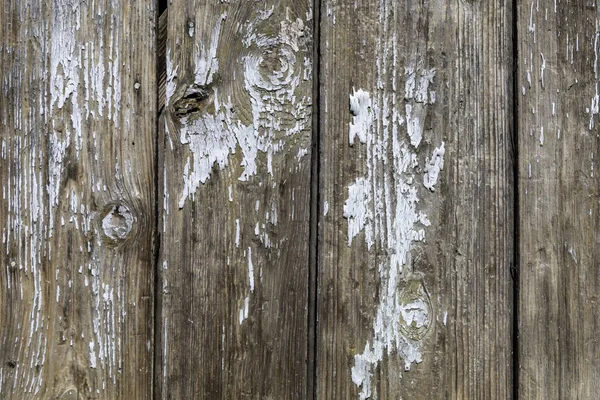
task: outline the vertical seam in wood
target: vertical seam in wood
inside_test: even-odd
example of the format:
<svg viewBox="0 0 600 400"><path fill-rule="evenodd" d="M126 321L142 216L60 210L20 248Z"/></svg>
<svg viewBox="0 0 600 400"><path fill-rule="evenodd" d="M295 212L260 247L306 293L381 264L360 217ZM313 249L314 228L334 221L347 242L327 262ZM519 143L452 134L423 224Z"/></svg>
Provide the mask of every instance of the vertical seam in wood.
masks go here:
<svg viewBox="0 0 600 400"><path fill-rule="evenodd" d="M161 295L162 279L161 270L159 263L161 242L160 225L163 210L160 206L159 199L159 187L162 182L160 175L160 161L164 161L164 156L161 156L161 151L164 147L158 147L161 143L160 138L160 134L161 96L161 80L164 73L165 57L164 48L161 37L161 16L167 7L167 0L155 0L155 40L156 62L156 89L155 97L156 105L156 114L155 118L156 124L154 134L154 183L155 187L154 200L154 223L153 248L154 252L153 256L154 280L154 305L152 314L154 319L153 346L153 366L151 371L153 379L151 390L151 399L159 399L163 391L158 391L158 382L162 381L157 378L163 367L163 360L160 358L162 346L159 345L162 339L160 335L162 331L162 300Z"/></svg>
<svg viewBox="0 0 600 400"><path fill-rule="evenodd" d="M513 279L512 320L512 392L513 400L518 400L519 396L519 340L518 336L519 308L519 241L520 237L519 232L519 145L518 137L519 135L518 112L519 108L518 99L518 47L519 43L518 32L518 0L513 0L511 9L512 27L512 53L513 59L512 78L512 125L512 136L511 140L512 152L512 157L513 201L513 265L511 269L511 274Z"/></svg>
<svg viewBox="0 0 600 400"><path fill-rule="evenodd" d="M307 399L316 399L317 395L316 387L317 367L317 347L318 301L318 277L319 237L318 233L320 216L319 209L320 195L319 191L320 171L320 43L320 14L321 0L312 0L313 18L313 66L312 115L311 160L311 178L310 223L309 242L310 246L308 280L308 298L307 363Z"/></svg>

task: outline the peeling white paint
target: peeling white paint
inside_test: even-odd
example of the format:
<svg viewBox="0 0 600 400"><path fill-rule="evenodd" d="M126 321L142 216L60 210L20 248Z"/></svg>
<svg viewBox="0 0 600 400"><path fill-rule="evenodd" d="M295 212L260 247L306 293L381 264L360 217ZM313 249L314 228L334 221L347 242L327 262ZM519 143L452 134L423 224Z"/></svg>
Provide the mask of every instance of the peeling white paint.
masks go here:
<svg viewBox="0 0 600 400"><path fill-rule="evenodd" d="M434 187L437 182L440 171L443 170L444 164L445 144L442 140L441 147L435 148L431 158L428 162L425 168L424 181L424 186L431 191L435 191Z"/></svg>
<svg viewBox="0 0 600 400"><path fill-rule="evenodd" d="M189 145L193 160L188 159L184 172L184 189L179 204L180 209L184 206L186 199L193 196L199 186L207 181L215 164L222 170L229 164L229 156L240 149L242 156L240 181L247 181L258 172L259 152L266 155L266 173L273 174L272 160L274 155L283 149L284 143L280 136L292 136L310 128L310 99L305 97L298 98L296 92L302 78L304 63L297 63L297 52L306 47L305 26L301 19L292 20L287 17L280 25L280 31L272 37L256 31L254 24L248 23L243 42L250 52L242 58L245 90L249 96L252 110L252 123L248 126L240 120L234 112L231 97L221 102L217 88L211 89L215 112L198 115L187 115L180 119L180 143ZM208 50L201 43L194 58L195 68L195 87L188 88L184 95L209 88L219 67L217 56L221 23L227 17L224 13L212 33ZM276 55L279 68L273 69L266 58L268 54ZM168 76L175 75L173 65L167 62ZM294 119L285 118L284 114L293 111ZM262 18L270 18L271 13L265 13ZM299 159L305 153L299 150ZM290 104L294 104L294 110L289 109Z"/></svg>
<svg viewBox="0 0 600 400"><path fill-rule="evenodd" d="M423 121L427 113L427 106L435 102L435 96L430 88L435 76L435 70L429 70L411 65L405 68L405 103L403 116L392 92L378 91L373 99L364 89L354 90L351 96L351 112L354 103L353 122L350 126L350 141L357 137L365 144L367 172L366 176L357 178L348 188L348 198L344 206L344 216L348 221L348 244L352 245L354 239L362 230L368 250L374 243L378 243L379 274L381 291L373 326L372 340L366 343L363 352L355 356L352 371L352 380L360 389L360 399L377 398L371 383L375 370L385 354L397 353L404 361L406 371L412 364L422 362L420 334L426 332L431 322L431 307L427 293L420 283L409 292L399 294L398 289L402 282L411 282L408 273L403 273L404 266L410 263L412 243L423 240L425 233L423 229L431 224L425 214L417 210L418 192L415 179L419 162L416 151L421 144L423 136ZM445 146L444 142L433 151L431 159L425 161L423 182L425 187L432 191L442 168ZM383 79L391 72L392 86L396 81L396 65L389 65L389 59L378 58L377 67L381 88L390 78ZM391 50L388 43L381 44L391 53L396 54L396 45L393 41Z"/></svg>
<svg viewBox="0 0 600 400"><path fill-rule="evenodd" d="M353 119L349 129L349 144L352 146L357 135L362 144L367 142L366 134L368 131L368 127L372 124L371 101L369 94L361 89L357 91L353 89L353 93L350 97L350 110L353 115Z"/></svg>
<svg viewBox="0 0 600 400"><path fill-rule="evenodd" d="M351 246L353 238L361 232L368 220L372 220L373 216L370 205L371 199L371 183L364 178L358 178L355 183L348 187L349 196L344 205L344 211L343 215L348 221L348 246ZM366 240L369 250L373 244L373 235L370 223L366 235Z"/></svg>

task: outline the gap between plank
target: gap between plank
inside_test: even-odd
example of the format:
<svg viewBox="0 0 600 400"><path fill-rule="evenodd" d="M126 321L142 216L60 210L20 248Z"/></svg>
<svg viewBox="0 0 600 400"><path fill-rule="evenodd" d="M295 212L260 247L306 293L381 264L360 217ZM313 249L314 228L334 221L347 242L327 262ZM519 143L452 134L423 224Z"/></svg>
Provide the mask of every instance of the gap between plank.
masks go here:
<svg viewBox="0 0 600 400"><path fill-rule="evenodd" d="M309 255L308 289L307 370L307 399L317 399L316 385L317 369L317 335L318 313L318 287L319 227L320 214L319 210L320 198L319 188L320 172L320 43L320 14L321 0L312 0L313 18L313 62L312 115L311 160L310 212L309 243L310 248Z"/></svg>
<svg viewBox="0 0 600 400"><path fill-rule="evenodd" d="M519 142L518 138L519 134L518 113L519 108L518 97L518 48L519 44L518 35L518 0L513 0L511 9L512 25L512 56L513 60L512 75L512 119L512 136L511 140L512 152L511 163L512 161L513 197L513 257L511 271L513 283L512 316L512 394L513 400L518 400L519 396L519 339L518 335L519 309L519 276L520 272L519 243L520 238L519 231L520 214L519 205Z"/></svg>
<svg viewBox="0 0 600 400"><path fill-rule="evenodd" d="M151 391L153 400L161 398L162 392L162 385L159 392L158 382L162 382L157 378L157 374L161 372L163 362L159 344L163 341L160 335L162 326L162 299L161 295L162 281L161 269L159 265L161 240L161 228L160 223L163 211L159 203L159 189L161 182L160 166L164 159L161 146L160 123L164 92L164 82L166 78L166 55L165 51L166 37L167 0L157 0L155 18L156 79L156 117L156 124L154 134L154 186L154 232L153 239L154 297L153 316L154 320L153 345L153 361L152 372L153 382Z"/></svg>

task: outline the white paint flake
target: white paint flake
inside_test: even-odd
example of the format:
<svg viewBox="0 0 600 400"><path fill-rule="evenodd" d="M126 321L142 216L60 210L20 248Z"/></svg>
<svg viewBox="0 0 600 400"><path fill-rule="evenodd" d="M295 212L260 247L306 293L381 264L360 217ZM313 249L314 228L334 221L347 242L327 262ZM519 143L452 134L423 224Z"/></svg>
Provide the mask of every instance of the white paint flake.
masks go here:
<svg viewBox="0 0 600 400"><path fill-rule="evenodd" d="M445 147L445 143L442 141L440 148L435 148L431 158L428 162L425 168L424 179L424 186L431 191L435 191L434 187L437 182L440 171L443 170L444 164Z"/></svg>
<svg viewBox="0 0 600 400"><path fill-rule="evenodd" d="M349 196L344 205L344 211L343 215L348 221L348 246L351 246L353 238L364 228L367 221L374 218L370 209L371 195L371 184L366 178L358 178L355 183L348 187ZM369 248L373 245L372 230L369 224L369 229L366 240Z"/></svg>
<svg viewBox="0 0 600 400"><path fill-rule="evenodd" d="M369 94L361 89L357 91L353 89L353 93L350 97L350 110L353 115L353 120L350 124L349 133L349 144L352 146L357 135L361 143L366 143L366 135L368 128L372 123L371 104L371 100Z"/></svg>

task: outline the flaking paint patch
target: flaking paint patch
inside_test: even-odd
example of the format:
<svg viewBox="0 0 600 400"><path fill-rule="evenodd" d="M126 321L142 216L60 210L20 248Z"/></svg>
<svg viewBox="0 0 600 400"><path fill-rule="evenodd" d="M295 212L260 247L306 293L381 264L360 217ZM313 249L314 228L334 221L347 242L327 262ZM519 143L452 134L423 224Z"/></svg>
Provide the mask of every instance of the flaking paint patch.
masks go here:
<svg viewBox="0 0 600 400"><path fill-rule="evenodd" d="M304 22L298 18L294 20L288 16L280 24L279 32L272 36L256 31L255 23L247 25L243 42L249 51L241 60L243 64L244 87L251 103L252 123L248 126L236 117L230 96L222 101L216 88L211 89L215 112L186 116L180 119L180 142L188 145L193 157L186 162L184 172L184 189L179 204L182 209L187 199L193 196L197 189L209 179L214 164L223 170L229 163L229 157L240 149L242 154L240 181L247 181L258 172L257 162L259 153L266 154L266 173L273 175L272 157L284 149L287 137L306 131L310 125L310 98L298 96L296 92L302 80L305 59L297 63L297 52L306 49L307 40ZM213 31L208 48L200 44L194 58L195 68L195 85L204 88L209 88L219 67L217 56L221 23L227 18L224 13ZM174 66L167 57L167 77L176 75ZM267 55L276 57L278 67L274 68L272 62ZM271 17L272 11L261 16L265 19ZM168 93L174 93L177 89L173 87ZM286 117L289 112L294 118Z"/></svg>
<svg viewBox="0 0 600 400"><path fill-rule="evenodd" d="M440 147L434 149L433 153L425 168L424 181L424 186L431 191L435 191L435 184L437 183L440 171L443 170L444 164L445 147L445 143L443 141Z"/></svg>
<svg viewBox="0 0 600 400"><path fill-rule="evenodd" d="M366 222L373 220L373 214L371 208L371 184L366 178L358 178L355 183L349 186L348 191L348 198L344 204L343 215L348 221L348 246L352 246L352 241L355 236L367 226L366 239L369 250L373 244L373 234L371 224Z"/></svg>
<svg viewBox="0 0 600 400"><path fill-rule="evenodd" d="M431 323L431 303L421 280L415 280L402 270L410 262L412 243L425 239L425 227L431 225L426 215L416 209L419 201L416 182L418 161L417 151L422 142L423 124L428 105L435 102L435 94L430 88L435 76L435 70L411 65L405 68L404 115L399 111L395 93L397 48L394 40L391 50L388 43L379 43L393 54L394 65L390 65L386 57L377 60L379 87L384 88L383 81L389 81L388 71L392 71L392 92L378 90L373 98L366 90L355 90L349 95L353 120L349 128L349 140L351 144L357 136L365 144L367 171L366 176L357 178L348 188L348 198L344 206L344 216L348 222L348 246L352 245L354 239L361 230L365 232L364 239L369 250L375 242L382 250L378 268L381 291L374 322L372 339L366 343L363 352L355 356L352 371L352 381L360 388L360 399L378 398L371 381L378 365L385 355L396 353L404 360L406 370L410 369L412 363L422 362L420 339ZM433 151L431 159L426 161L424 183L429 190L433 189L442 168L445 148L443 143ZM413 288L399 293L399 286L412 279L407 286Z"/></svg>

